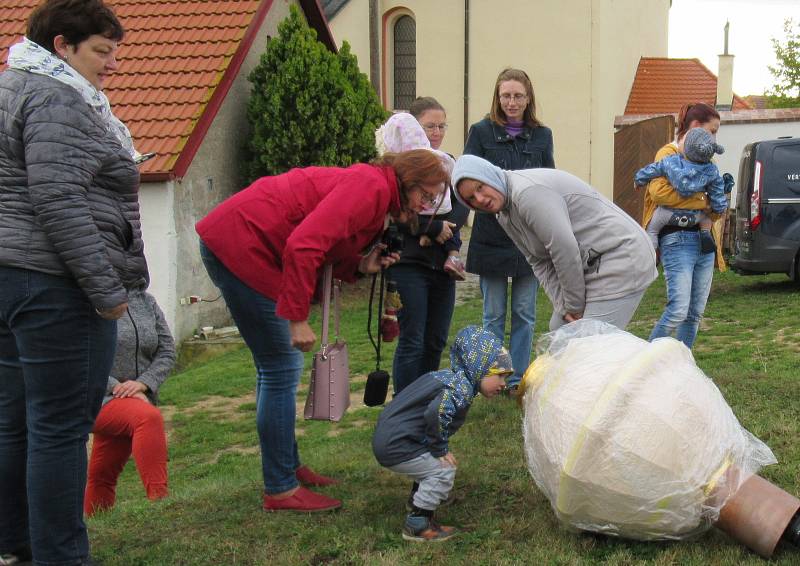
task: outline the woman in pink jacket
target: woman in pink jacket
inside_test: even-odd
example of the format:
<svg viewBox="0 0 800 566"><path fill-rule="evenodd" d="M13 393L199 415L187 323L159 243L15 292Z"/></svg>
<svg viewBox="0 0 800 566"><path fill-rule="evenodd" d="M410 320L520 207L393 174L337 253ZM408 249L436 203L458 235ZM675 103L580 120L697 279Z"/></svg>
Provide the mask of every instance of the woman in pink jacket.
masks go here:
<svg viewBox="0 0 800 566"><path fill-rule="evenodd" d="M449 179L438 157L428 150L415 150L397 154L387 154L374 164L358 164L347 168L313 167L292 170L279 176L261 178L217 207L195 226L201 239L201 255L211 279L219 287L244 340L252 352L257 371L257 426L260 440L265 488L263 508L267 510L322 511L340 508L341 501L311 491L304 486L325 486L336 482L301 466L294 433L296 390L303 367L302 352L311 350L317 338L307 321L314 292L324 263L334 264L334 277L353 282L359 274L373 273L396 262L398 255L381 256L383 245L377 243L389 219L408 222L443 191Z"/></svg>

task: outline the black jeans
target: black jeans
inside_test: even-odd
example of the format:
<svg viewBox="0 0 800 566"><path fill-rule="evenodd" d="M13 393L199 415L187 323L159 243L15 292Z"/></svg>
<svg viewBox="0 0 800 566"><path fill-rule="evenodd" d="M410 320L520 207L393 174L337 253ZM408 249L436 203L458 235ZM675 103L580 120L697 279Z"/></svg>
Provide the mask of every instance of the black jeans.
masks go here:
<svg viewBox="0 0 800 566"><path fill-rule="evenodd" d="M390 268L389 277L396 282L403 306L398 313L400 332L398 345L394 356L393 369L394 393L398 394L401 390L425 373L439 369L441 355L446 344L455 301L455 282L446 272L411 264L399 264Z"/></svg>

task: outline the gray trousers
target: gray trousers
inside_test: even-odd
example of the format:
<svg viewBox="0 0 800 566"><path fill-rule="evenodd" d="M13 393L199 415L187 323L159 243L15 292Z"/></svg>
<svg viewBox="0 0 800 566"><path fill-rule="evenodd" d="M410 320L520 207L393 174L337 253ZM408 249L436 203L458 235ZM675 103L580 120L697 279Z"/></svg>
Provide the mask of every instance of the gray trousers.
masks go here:
<svg viewBox="0 0 800 566"><path fill-rule="evenodd" d="M644 290L615 299L599 301L591 301L586 303L583 315L583 319L588 319L604 321L624 330L630 321L643 297L646 290ZM563 319L563 314L554 310L549 325L550 331L553 331L567 323Z"/></svg>
<svg viewBox="0 0 800 566"><path fill-rule="evenodd" d="M421 509L433 511L446 499L453 487L456 472L456 468L440 460L429 453L425 453L408 461L389 467L391 471L408 476L419 483L419 488L414 497L413 501L415 506Z"/></svg>

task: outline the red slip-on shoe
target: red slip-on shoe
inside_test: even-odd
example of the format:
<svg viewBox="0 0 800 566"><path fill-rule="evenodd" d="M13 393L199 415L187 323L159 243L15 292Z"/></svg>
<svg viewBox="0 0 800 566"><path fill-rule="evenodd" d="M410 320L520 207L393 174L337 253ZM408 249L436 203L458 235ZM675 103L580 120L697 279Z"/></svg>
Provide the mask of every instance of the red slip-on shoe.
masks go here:
<svg viewBox="0 0 800 566"><path fill-rule="evenodd" d="M323 487L338 484L338 480L318 474L312 470L307 466L303 465L296 470L296 479L303 485L309 487Z"/></svg>
<svg viewBox="0 0 800 566"><path fill-rule="evenodd" d="M342 501L316 493L304 487L300 486L291 496L283 498L277 498L265 494L263 498L263 509L270 512L275 511L314 512L332 511L341 507Z"/></svg>

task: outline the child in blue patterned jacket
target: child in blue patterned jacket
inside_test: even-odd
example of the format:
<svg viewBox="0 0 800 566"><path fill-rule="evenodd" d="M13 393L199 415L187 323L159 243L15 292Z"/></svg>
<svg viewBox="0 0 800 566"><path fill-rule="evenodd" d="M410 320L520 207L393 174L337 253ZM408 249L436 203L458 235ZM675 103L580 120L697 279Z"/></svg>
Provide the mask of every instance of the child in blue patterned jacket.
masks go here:
<svg viewBox="0 0 800 566"><path fill-rule="evenodd" d="M713 154L723 154L724 148L715 142L713 135L705 129L698 127L690 130L685 136L679 149L681 153L670 155L659 161L644 167L635 174L635 185L640 188L656 177L665 177L673 188L682 196L686 197L698 192L705 192L708 198L711 210L717 213L723 213L729 205L725 196L733 188L733 177L728 174L721 178L717 165L710 162ZM701 250L705 253L713 252L716 248L711 231L712 222L702 210L694 210L670 208L659 205L646 229L656 249L658 246L658 234L667 225L683 228L689 228L699 225Z"/></svg>
<svg viewBox="0 0 800 566"><path fill-rule="evenodd" d="M463 424L470 406L478 392L487 397L494 397L505 389L505 378L513 373L510 356L494 334L475 326L469 326L458 332L450 353L451 368L424 374L405 388L385 407L378 420L372 442L374 455L381 465L393 471L410 477L415 481L409 501L410 512L406 518L402 534L404 539L414 541L443 541L456 534L456 528L440 525L432 519L436 508L447 499L455 480L456 460L449 448L449 439Z"/></svg>

